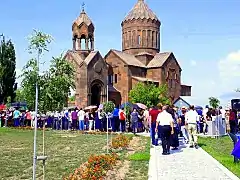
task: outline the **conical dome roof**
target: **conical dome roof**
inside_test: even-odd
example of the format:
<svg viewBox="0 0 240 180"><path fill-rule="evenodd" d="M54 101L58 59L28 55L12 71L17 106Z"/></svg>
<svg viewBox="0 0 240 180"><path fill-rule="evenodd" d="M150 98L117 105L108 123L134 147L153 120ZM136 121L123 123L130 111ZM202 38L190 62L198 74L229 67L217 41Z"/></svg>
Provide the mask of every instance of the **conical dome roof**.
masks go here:
<svg viewBox="0 0 240 180"><path fill-rule="evenodd" d="M148 6L144 1L145 0L138 0L138 1L131 11L128 14L123 21L123 22L135 19L148 19L155 20L160 22L160 21L156 15L154 13Z"/></svg>
<svg viewBox="0 0 240 180"><path fill-rule="evenodd" d="M92 24L94 26L90 18L89 18L83 8L82 12L81 12L79 17L75 20L73 24L77 24L75 25L79 26L83 23L84 23L88 26L90 26Z"/></svg>

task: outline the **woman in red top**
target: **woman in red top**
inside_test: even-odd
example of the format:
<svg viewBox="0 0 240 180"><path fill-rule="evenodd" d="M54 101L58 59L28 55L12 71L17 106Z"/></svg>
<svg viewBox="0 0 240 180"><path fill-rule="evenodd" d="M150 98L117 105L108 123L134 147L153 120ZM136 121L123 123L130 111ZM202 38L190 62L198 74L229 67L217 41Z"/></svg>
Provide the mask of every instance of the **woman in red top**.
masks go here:
<svg viewBox="0 0 240 180"><path fill-rule="evenodd" d="M236 134L237 123L236 122L236 117L237 113L236 110L232 109L230 111L229 119L230 129L230 133L235 134Z"/></svg>
<svg viewBox="0 0 240 180"><path fill-rule="evenodd" d="M32 119L31 114L27 109L26 114L26 126L30 126L31 128L31 126L32 122L31 124Z"/></svg>
<svg viewBox="0 0 240 180"><path fill-rule="evenodd" d="M122 108L119 113L119 117L121 130L123 132L125 132L125 124L126 116L124 110L124 108Z"/></svg>

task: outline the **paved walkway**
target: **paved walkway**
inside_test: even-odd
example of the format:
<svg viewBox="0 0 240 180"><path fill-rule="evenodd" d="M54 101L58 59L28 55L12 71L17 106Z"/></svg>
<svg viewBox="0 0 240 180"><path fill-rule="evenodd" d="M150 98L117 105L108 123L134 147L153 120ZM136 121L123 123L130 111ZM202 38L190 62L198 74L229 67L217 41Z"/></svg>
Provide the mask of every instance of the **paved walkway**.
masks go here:
<svg viewBox="0 0 240 180"><path fill-rule="evenodd" d="M197 149L193 149L186 146L186 145L182 144L179 150L175 151L171 151L171 155L163 156L162 154L162 150L161 146L156 146L158 147L151 148L151 156L149 164L149 180L238 180L240 179L224 167L207 153L203 150L201 148Z"/></svg>

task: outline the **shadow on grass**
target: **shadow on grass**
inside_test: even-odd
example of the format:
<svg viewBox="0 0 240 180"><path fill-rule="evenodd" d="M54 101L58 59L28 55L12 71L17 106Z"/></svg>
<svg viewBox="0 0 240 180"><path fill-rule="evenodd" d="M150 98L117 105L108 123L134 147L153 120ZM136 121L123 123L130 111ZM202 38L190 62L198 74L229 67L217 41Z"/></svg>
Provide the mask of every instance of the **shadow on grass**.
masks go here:
<svg viewBox="0 0 240 180"><path fill-rule="evenodd" d="M204 143L198 143L199 148L200 147L203 147L208 146Z"/></svg>

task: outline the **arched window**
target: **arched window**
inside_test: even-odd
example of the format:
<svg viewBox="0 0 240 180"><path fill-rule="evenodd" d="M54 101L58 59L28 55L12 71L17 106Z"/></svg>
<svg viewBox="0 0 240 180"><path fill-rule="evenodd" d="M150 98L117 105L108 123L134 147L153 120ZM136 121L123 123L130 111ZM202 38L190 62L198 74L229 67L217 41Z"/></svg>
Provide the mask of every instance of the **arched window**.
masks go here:
<svg viewBox="0 0 240 180"><path fill-rule="evenodd" d="M74 35L73 40L73 50L77 50L78 48L78 42L77 35Z"/></svg>
<svg viewBox="0 0 240 180"><path fill-rule="evenodd" d="M93 50L93 43L94 43L92 35L89 35L89 37L88 42L89 40L88 45L88 49Z"/></svg>
<svg viewBox="0 0 240 180"><path fill-rule="evenodd" d="M86 36L85 35L81 35L80 41L81 45L80 43L80 48L81 50L85 50L86 48Z"/></svg>
<svg viewBox="0 0 240 180"><path fill-rule="evenodd" d="M141 44L141 37L142 36L138 35L138 40L137 38L138 42L138 46L142 45Z"/></svg>
<svg viewBox="0 0 240 180"><path fill-rule="evenodd" d="M128 41L127 39L128 43L127 49L128 48L132 46L131 37L131 31L128 31Z"/></svg>

